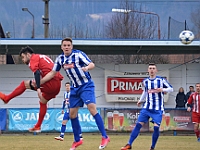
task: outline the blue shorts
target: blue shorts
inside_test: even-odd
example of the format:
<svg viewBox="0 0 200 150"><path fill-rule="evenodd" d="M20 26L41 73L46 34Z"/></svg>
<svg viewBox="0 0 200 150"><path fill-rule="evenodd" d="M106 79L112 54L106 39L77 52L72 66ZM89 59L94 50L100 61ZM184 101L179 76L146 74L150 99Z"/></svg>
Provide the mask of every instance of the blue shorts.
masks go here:
<svg viewBox="0 0 200 150"><path fill-rule="evenodd" d="M151 122L155 123L160 126L162 120L162 116L163 112L162 110L156 110L146 109L142 109L140 112L138 119L138 122L143 122L145 123L149 121L149 118L152 118Z"/></svg>
<svg viewBox="0 0 200 150"><path fill-rule="evenodd" d="M63 120L69 120L70 119L69 116L69 112L65 111L67 112L64 113Z"/></svg>
<svg viewBox="0 0 200 150"><path fill-rule="evenodd" d="M93 81L89 81L89 82L82 85L78 87L71 87L70 94L69 104L70 108L81 107L83 107L84 103L87 105L91 103L96 103L95 94L95 87Z"/></svg>

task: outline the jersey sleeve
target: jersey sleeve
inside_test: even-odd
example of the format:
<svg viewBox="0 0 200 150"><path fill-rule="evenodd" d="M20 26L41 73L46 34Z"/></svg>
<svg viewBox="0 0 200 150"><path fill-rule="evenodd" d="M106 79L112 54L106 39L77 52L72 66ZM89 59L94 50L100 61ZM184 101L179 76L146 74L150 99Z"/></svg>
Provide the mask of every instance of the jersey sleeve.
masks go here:
<svg viewBox="0 0 200 150"><path fill-rule="evenodd" d="M191 105L193 101L193 95L192 93L187 101L187 104Z"/></svg>
<svg viewBox="0 0 200 150"><path fill-rule="evenodd" d="M30 58L29 68L30 68L32 72L36 72L39 68L39 58L40 60L39 55L32 55L31 60Z"/></svg>
<svg viewBox="0 0 200 150"><path fill-rule="evenodd" d="M88 64L92 62L89 58L85 53L81 51L79 54L79 58L85 63L83 64L90 65Z"/></svg>
<svg viewBox="0 0 200 150"><path fill-rule="evenodd" d="M59 57L57 57L54 63L53 69L51 70L58 71L56 72L60 71L61 67L61 63L59 62L61 62L61 58Z"/></svg>
<svg viewBox="0 0 200 150"><path fill-rule="evenodd" d="M168 83L166 79L163 78L163 92L173 92L173 87Z"/></svg>

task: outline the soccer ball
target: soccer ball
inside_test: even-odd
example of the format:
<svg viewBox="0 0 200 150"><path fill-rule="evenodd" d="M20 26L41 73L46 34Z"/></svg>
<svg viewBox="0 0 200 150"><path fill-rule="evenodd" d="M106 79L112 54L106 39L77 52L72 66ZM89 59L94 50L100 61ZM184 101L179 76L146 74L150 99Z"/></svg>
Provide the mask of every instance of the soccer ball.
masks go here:
<svg viewBox="0 0 200 150"><path fill-rule="evenodd" d="M181 32L179 36L180 40L183 44L189 44L194 40L194 36L193 32L188 30L185 30Z"/></svg>

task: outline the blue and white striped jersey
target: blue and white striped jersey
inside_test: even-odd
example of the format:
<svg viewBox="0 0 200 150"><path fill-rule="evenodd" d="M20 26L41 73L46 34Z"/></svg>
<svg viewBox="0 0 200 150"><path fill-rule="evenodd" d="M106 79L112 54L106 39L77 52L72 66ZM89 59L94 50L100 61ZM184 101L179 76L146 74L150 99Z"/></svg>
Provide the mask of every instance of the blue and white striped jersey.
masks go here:
<svg viewBox="0 0 200 150"><path fill-rule="evenodd" d="M144 90L146 97L145 102L143 106L143 108L147 109L160 110L164 110L164 92L172 92L173 90L172 86L167 82L165 78L158 76L157 76L153 79L149 78L149 77L143 80ZM158 91L154 90L158 88L162 88L163 90L163 92L156 92Z"/></svg>
<svg viewBox="0 0 200 150"><path fill-rule="evenodd" d="M69 102L70 95L70 92L65 91L64 93L64 97L63 101L62 110L64 110L65 108L66 107L66 113L67 112L69 112L69 103L68 104L65 102ZM67 105L67 108L66 106Z"/></svg>
<svg viewBox="0 0 200 150"><path fill-rule="evenodd" d="M89 82L91 80L91 76L90 76L89 72L84 72L82 69L82 67L86 66L91 62L92 62L85 53L79 50L73 49L71 54L69 56L65 56L64 53L63 53L57 57L55 62L54 65L53 70L56 71L60 71L61 67L64 69L67 75L72 83L72 86L77 87L84 84L85 83Z"/></svg>

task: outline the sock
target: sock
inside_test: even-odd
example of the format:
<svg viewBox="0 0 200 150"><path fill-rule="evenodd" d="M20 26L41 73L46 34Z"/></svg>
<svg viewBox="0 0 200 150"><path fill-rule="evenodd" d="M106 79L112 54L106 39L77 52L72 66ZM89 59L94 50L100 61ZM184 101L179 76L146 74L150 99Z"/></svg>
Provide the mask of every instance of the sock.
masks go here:
<svg viewBox="0 0 200 150"><path fill-rule="evenodd" d="M13 92L7 95L6 96L5 101L9 102L11 99L17 96L22 94L26 89L24 81L22 81L19 86L14 89Z"/></svg>
<svg viewBox="0 0 200 150"><path fill-rule="evenodd" d="M82 138L82 132L79 120L78 122L78 124L79 128L78 126L79 131L78 129L79 137ZM77 118L78 120L78 117Z"/></svg>
<svg viewBox="0 0 200 150"><path fill-rule="evenodd" d="M65 131L66 129L66 125L63 125L62 123L61 130L60 137L64 138Z"/></svg>
<svg viewBox="0 0 200 150"><path fill-rule="evenodd" d="M131 145L132 145L133 142L137 137L139 133L141 128L142 128L142 125L139 123L138 122L133 130L132 130L128 144Z"/></svg>
<svg viewBox="0 0 200 150"><path fill-rule="evenodd" d="M158 126L154 126L154 131L152 137L152 144L151 148L154 149L158 139L159 135L159 127Z"/></svg>
<svg viewBox="0 0 200 150"><path fill-rule="evenodd" d="M194 130L195 133L197 138L199 138L199 132L200 134L199 130Z"/></svg>
<svg viewBox="0 0 200 150"><path fill-rule="evenodd" d="M44 104L40 102L39 101L40 105L39 118L37 124L36 123L35 127L41 127L41 125L42 123L47 110L47 104Z"/></svg>
<svg viewBox="0 0 200 150"><path fill-rule="evenodd" d="M74 135L74 138L75 142L81 141L80 140L79 134L80 130L80 126L79 122L78 117L71 119L71 123Z"/></svg>
<svg viewBox="0 0 200 150"><path fill-rule="evenodd" d="M102 135L102 137L107 138L107 135L105 130L103 121L99 113L97 113L97 114L93 116L98 127L98 128Z"/></svg>

